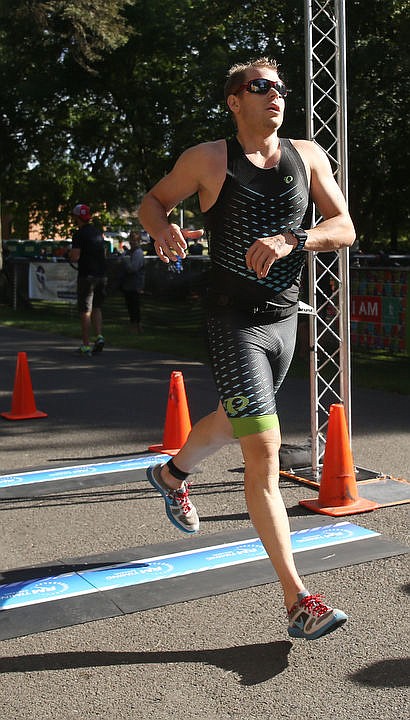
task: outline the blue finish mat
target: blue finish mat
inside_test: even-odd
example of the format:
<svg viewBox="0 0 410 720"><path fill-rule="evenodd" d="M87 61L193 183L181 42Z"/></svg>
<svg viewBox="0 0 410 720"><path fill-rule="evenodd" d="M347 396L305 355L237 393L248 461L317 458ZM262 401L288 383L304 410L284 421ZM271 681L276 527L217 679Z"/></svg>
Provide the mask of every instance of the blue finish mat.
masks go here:
<svg viewBox="0 0 410 720"><path fill-rule="evenodd" d="M111 484L119 484L146 479L145 471L150 465L167 462L171 456L162 454L143 454L131 458L123 459L111 458L101 462L59 466L51 468L43 468L0 475L0 499L11 499L23 497L34 497L54 492L60 492L78 488L86 488Z"/></svg>
<svg viewBox="0 0 410 720"><path fill-rule="evenodd" d="M99 556L55 561L50 565L12 570L0 574L0 639L4 639L137 611L268 583L277 580L265 551L253 528L240 531L191 537L172 543L125 550ZM299 572L304 575L408 552L409 548L382 537L379 533L348 522L308 516L292 520L292 546Z"/></svg>

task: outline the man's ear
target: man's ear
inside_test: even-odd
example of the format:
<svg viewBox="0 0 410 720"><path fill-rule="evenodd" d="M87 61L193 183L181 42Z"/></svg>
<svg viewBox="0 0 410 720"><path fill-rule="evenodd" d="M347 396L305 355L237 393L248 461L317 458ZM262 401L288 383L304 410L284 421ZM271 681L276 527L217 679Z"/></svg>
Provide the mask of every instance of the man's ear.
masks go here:
<svg viewBox="0 0 410 720"><path fill-rule="evenodd" d="M239 100L237 95L232 94L228 96L227 100L227 104L229 108L232 113L236 113L238 111L240 104Z"/></svg>

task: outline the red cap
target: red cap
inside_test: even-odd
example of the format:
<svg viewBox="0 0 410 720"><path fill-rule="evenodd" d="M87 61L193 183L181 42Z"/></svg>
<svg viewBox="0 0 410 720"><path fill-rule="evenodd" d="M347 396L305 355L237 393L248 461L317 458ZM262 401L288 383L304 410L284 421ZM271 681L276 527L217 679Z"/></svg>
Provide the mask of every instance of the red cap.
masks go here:
<svg viewBox="0 0 410 720"><path fill-rule="evenodd" d="M72 211L72 214L79 217L83 220L88 222L91 218L90 208L87 205L83 204L77 204Z"/></svg>

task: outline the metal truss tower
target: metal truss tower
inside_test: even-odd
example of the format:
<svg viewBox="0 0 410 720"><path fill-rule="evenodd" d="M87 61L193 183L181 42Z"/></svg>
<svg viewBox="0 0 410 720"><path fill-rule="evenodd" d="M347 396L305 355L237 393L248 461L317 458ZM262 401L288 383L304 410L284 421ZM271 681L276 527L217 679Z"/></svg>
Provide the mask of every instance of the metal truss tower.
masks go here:
<svg viewBox="0 0 410 720"><path fill-rule="evenodd" d="M345 248L339 251L327 253L309 253L309 301L315 312L310 317L310 369L311 405L312 471L316 480L319 476L326 435L330 405L334 403L344 403L349 432L351 428L349 270L349 249ZM305 0L306 90L307 118L307 138L315 141L324 149L331 163L337 181L348 201L346 85L346 55L345 0ZM320 222L320 218L316 217L314 222Z"/></svg>

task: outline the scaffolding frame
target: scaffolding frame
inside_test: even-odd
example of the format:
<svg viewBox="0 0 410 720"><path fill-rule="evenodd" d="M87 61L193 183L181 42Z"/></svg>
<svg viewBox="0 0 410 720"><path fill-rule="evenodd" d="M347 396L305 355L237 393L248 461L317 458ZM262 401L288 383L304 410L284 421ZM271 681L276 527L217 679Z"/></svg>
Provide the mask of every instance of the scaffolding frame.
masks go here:
<svg viewBox="0 0 410 720"><path fill-rule="evenodd" d="M334 403L344 403L349 433L351 436L351 381L350 348L349 265L349 248L327 253L308 253L309 301L314 310L309 318L311 413L312 474L318 480L324 451L330 406ZM327 154L337 181L348 202L347 116L346 65L346 37L345 0L306 0L305 7L306 114L308 139L317 142ZM314 224L321 221L315 212Z"/></svg>

